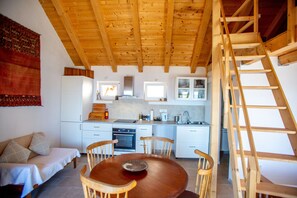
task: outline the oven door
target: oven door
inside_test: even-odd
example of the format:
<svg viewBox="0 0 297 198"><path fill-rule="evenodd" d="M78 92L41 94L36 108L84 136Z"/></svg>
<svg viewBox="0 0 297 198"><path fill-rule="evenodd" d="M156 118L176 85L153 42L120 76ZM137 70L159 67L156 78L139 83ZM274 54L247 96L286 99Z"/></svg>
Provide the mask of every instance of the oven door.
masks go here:
<svg viewBox="0 0 297 198"><path fill-rule="evenodd" d="M113 132L113 139L118 139L118 144L117 142L114 146L115 151L136 151L136 145L135 147L136 141L136 134L134 133L127 133Z"/></svg>

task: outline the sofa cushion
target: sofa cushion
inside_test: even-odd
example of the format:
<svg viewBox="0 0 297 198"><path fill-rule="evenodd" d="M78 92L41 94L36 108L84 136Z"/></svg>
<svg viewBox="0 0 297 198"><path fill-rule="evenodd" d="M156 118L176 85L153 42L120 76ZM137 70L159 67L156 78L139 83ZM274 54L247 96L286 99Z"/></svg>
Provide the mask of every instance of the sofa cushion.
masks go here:
<svg viewBox="0 0 297 198"><path fill-rule="evenodd" d="M30 150L20 145L16 142L13 140L11 141L10 141L4 150L1 156L0 157L0 162L5 163L26 163L28 159L31 152Z"/></svg>
<svg viewBox="0 0 297 198"><path fill-rule="evenodd" d="M31 143L29 147L29 149L33 151L38 154L43 155L48 155L50 151L49 147L49 143L44 135L43 135L39 133L34 133Z"/></svg>

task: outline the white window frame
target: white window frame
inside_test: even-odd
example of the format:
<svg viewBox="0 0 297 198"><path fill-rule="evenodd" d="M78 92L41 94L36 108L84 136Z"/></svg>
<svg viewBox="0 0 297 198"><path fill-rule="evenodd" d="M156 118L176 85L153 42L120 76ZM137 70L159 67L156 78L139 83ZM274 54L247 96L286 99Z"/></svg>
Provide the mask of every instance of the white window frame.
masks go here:
<svg viewBox="0 0 297 198"><path fill-rule="evenodd" d="M115 96L119 95L120 91L119 88L120 90L120 82L118 81L97 81L96 96L96 100L100 100L101 97L101 100L115 100ZM113 96L107 96L102 94L102 86L115 86L117 89L117 91L115 95ZM100 97L97 97L98 93L100 94Z"/></svg>
<svg viewBox="0 0 297 198"><path fill-rule="evenodd" d="M167 99L167 84L164 82L144 82L144 99L147 101L166 101ZM148 87L150 87L151 86L163 86L163 95L162 95L155 97L151 97L149 96L147 90L148 92Z"/></svg>

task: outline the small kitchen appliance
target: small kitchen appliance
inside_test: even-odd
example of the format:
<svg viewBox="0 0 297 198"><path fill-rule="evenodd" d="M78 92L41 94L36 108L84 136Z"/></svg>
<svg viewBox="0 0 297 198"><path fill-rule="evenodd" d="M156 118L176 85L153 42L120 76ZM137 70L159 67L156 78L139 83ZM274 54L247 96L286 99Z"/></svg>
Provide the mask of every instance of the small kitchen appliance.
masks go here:
<svg viewBox="0 0 297 198"><path fill-rule="evenodd" d="M161 115L161 121L167 121L168 117L167 112L162 112Z"/></svg>

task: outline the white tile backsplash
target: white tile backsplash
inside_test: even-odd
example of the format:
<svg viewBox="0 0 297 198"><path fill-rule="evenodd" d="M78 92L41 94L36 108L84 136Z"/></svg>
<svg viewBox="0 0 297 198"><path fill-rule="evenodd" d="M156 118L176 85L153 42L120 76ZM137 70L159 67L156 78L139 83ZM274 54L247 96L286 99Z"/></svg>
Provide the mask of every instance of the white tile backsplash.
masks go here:
<svg viewBox="0 0 297 198"><path fill-rule="evenodd" d="M138 119L140 113L145 114L143 115L148 115L150 114L150 110L153 109L154 111L154 117L156 117L160 116L160 109L167 109L168 116L168 120L170 121L174 120L174 116L178 115L179 114L183 114L184 111L188 111L190 116L190 120L193 121L204 121L204 116L205 110L204 106L200 106L178 105L152 105L147 102L143 100L137 99L128 99L124 100L119 100L113 101L112 105L111 103L106 105L109 111L110 118L113 119Z"/></svg>

